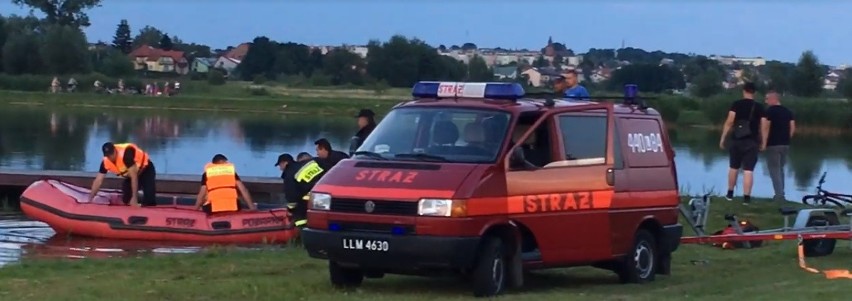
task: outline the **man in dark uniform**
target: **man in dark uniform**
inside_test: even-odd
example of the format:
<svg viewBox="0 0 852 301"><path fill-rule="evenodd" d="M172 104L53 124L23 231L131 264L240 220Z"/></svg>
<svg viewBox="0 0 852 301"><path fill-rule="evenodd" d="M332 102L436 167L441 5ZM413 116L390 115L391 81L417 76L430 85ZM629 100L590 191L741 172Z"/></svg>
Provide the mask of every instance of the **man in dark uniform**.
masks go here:
<svg viewBox="0 0 852 301"><path fill-rule="evenodd" d="M295 178L295 176L298 171L304 164L304 162L294 161L293 157L289 154L286 153L279 155L278 160L274 165L282 171L281 176L284 186L283 190L285 197L287 203L295 205L301 200L303 196L298 194L297 184Z"/></svg>
<svg viewBox="0 0 852 301"><path fill-rule="evenodd" d="M375 129L376 125L375 118L374 120L375 114L372 110L368 109L361 109L356 116L359 128L358 132L351 139L350 144L349 155L352 156L356 150L360 147L367 138L371 132Z"/></svg>

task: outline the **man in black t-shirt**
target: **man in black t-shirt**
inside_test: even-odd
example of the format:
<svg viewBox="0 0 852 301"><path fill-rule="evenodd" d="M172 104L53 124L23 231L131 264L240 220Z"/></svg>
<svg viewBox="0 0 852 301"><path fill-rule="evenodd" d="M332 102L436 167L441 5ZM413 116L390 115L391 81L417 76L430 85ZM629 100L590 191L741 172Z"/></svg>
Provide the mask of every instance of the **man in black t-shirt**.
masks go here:
<svg viewBox="0 0 852 301"><path fill-rule="evenodd" d="M739 169L743 168L743 192L744 204L749 204L753 181L753 171L758 159L758 154L761 142L760 123L764 113L764 106L754 100L755 87L754 83L745 83L743 87L743 98L732 103L725 122L719 144L720 148L729 150L728 190L725 199L733 200L733 191L736 184Z"/></svg>
<svg viewBox="0 0 852 301"><path fill-rule="evenodd" d="M764 116L761 120L761 129L762 139L761 150L765 151L767 167L773 184L775 200L785 200L784 185L784 169L789 149L790 141L794 134L795 130L795 122L793 113L787 108L781 105L779 95L771 90L764 98L768 107Z"/></svg>

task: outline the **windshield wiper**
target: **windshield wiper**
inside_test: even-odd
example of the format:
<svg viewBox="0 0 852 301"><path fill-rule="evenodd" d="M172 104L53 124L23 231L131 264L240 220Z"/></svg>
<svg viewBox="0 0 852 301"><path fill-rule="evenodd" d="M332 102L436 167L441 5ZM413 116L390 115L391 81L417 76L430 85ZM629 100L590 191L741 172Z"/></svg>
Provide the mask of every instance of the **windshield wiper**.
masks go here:
<svg viewBox="0 0 852 301"><path fill-rule="evenodd" d="M400 154L396 154L395 157L398 158L409 158L418 159L424 161L426 161L449 162L446 158L441 156L422 153L404 153Z"/></svg>
<svg viewBox="0 0 852 301"><path fill-rule="evenodd" d="M368 151L357 151L352 154L354 155L362 155L371 158L382 160L389 160L380 154L374 152Z"/></svg>

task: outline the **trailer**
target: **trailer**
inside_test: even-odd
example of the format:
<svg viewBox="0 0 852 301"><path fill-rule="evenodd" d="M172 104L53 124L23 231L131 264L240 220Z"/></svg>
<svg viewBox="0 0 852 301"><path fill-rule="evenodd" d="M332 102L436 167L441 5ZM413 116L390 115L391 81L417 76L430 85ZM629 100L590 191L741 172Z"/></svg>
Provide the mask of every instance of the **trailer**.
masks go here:
<svg viewBox="0 0 852 301"><path fill-rule="evenodd" d="M837 240L849 240L849 248L852 248L852 208L813 208L799 209L787 207L780 208L778 212L784 216L784 227L775 229L746 231L741 227L749 223L740 219L734 214L726 214L725 219L734 230L735 234L712 235L707 233L705 228L711 203L711 196L707 194L699 198L693 198L686 204L680 204L680 212L696 235L681 237L681 243L690 244L732 243L737 241L744 248L750 248L765 241L778 240L802 240L803 249L805 257L816 257L829 255L833 253ZM845 217L849 221L841 224L841 217Z"/></svg>

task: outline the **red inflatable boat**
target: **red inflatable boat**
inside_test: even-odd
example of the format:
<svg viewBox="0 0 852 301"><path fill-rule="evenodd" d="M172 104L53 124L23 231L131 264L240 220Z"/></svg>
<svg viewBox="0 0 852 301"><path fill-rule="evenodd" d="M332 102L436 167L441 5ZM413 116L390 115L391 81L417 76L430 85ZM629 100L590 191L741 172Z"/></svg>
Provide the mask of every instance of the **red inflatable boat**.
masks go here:
<svg viewBox="0 0 852 301"><path fill-rule="evenodd" d="M285 243L297 236L298 230L293 224L286 208L263 209L260 205L258 211L241 211L208 215L201 211L194 209L194 199L174 196L158 196L158 205L154 207L133 207L122 204L120 190L102 189L92 202L88 202L89 189L56 180L41 180L33 183L21 195L21 208L24 214L30 218L46 223L60 235L74 235L100 238L218 243Z"/></svg>

